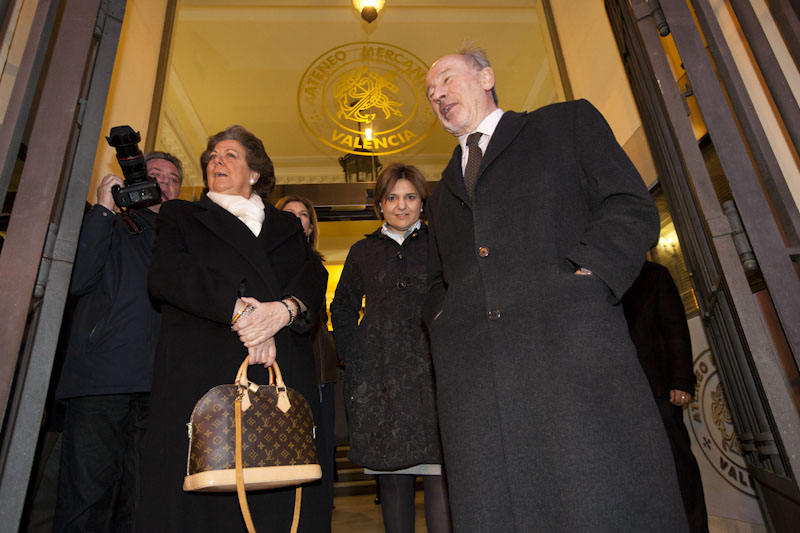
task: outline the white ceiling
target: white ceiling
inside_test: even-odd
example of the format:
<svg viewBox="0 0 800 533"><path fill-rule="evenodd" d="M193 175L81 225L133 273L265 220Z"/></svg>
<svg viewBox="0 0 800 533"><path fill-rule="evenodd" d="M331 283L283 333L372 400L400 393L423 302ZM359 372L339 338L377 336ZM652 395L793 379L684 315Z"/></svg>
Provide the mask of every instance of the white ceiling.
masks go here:
<svg viewBox="0 0 800 533"><path fill-rule="evenodd" d="M208 137L232 124L242 124L261 138L275 164L278 183L325 183L345 180L337 158L345 154L319 142L302 123L298 104L298 87L305 71L324 51L357 42L386 43L416 55L427 67L439 56L452 52L468 37L486 49L495 71L501 108L525 111L563 98L540 0L388 0L378 19L369 25L361 19L349 0L240 0L233 6L213 1L196 0L178 3L156 147L175 153L186 163L184 187L202 185L198 159ZM436 124L426 138L406 151L380 157L384 164L400 159L419 166L429 179L437 179L456 142Z"/></svg>

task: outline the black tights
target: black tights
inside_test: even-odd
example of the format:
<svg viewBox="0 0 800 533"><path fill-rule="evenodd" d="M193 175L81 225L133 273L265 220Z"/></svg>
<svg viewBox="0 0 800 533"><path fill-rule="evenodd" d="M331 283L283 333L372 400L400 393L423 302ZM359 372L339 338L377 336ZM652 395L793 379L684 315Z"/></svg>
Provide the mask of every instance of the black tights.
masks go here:
<svg viewBox="0 0 800 533"><path fill-rule="evenodd" d="M377 476L380 489L380 495L383 519L386 533L413 533L415 526L415 506L414 502L415 494L414 486L416 476L404 474L382 474ZM451 533L450 515L445 475L422 475L424 488L424 498L426 525L429 533Z"/></svg>

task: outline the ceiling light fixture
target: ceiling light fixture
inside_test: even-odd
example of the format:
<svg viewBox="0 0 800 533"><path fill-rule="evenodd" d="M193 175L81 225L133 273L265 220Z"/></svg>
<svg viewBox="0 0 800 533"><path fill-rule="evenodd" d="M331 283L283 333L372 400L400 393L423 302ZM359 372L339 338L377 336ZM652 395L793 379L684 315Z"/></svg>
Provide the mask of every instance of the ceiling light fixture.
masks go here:
<svg viewBox="0 0 800 533"><path fill-rule="evenodd" d="M384 6L386 0L353 0L354 7L360 12L361 16L366 22L370 23L376 19L379 13Z"/></svg>

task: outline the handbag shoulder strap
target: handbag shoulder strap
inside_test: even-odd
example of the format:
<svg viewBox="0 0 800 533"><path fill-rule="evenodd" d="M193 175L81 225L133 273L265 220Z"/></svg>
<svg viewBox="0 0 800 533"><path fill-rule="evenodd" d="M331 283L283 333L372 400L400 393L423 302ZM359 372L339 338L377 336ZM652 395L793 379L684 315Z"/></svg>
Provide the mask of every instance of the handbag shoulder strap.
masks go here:
<svg viewBox="0 0 800 533"><path fill-rule="evenodd" d="M248 533L256 533L246 496L244 482L242 452L242 402L241 397L237 397L234 403L235 419L235 470L238 502ZM302 498L302 488L298 485L295 492L295 500L292 524L290 531L292 533L297 533L298 528Z"/></svg>
<svg viewBox="0 0 800 533"><path fill-rule="evenodd" d="M293 521L291 527L290 533L297 533L299 522L300 513L302 497L302 488L297 485L295 493L295 504L294 508Z"/></svg>
<svg viewBox="0 0 800 533"><path fill-rule="evenodd" d="M247 528L248 533L256 533L250 512L245 490L243 477L242 454L242 424L241 420L242 414L242 402L241 397L237 397L234 403L235 407L235 469L237 492L238 500L241 512Z"/></svg>

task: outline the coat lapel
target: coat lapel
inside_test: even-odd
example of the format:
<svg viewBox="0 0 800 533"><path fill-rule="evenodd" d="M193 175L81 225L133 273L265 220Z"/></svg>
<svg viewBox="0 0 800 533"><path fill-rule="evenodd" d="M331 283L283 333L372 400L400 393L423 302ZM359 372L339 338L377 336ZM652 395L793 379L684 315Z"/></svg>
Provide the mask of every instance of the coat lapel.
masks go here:
<svg viewBox="0 0 800 533"><path fill-rule="evenodd" d="M265 215L264 228L259 236L259 240L262 244L263 249L267 253L292 236L299 231L302 231L302 227L299 223L299 219L295 220L296 217L289 218L283 214L271 204L265 204Z"/></svg>
<svg viewBox="0 0 800 533"><path fill-rule="evenodd" d="M485 170L511 143L521 130L525 123L524 114L508 111L502 114L502 116L491 138L485 154L483 156L478 176L479 181L481 176Z"/></svg>
<svg viewBox="0 0 800 533"><path fill-rule="evenodd" d="M284 297L283 288L270 265L266 260L267 255L279 245L303 229L298 220L293 214L288 218L271 204L267 203L265 207L265 218L263 226L258 238L259 248L265 259L264 266L258 270L272 291L275 300Z"/></svg>
<svg viewBox="0 0 800 533"><path fill-rule="evenodd" d="M482 175L487 168L511 143L525 124L524 113L508 111L503 114L493 134L482 160L478 175L479 182ZM442 179L454 195L464 202L471 204L467 196L463 178L463 171L461 167L462 151L459 144L455 149L448 165L442 175Z"/></svg>
<svg viewBox="0 0 800 533"><path fill-rule="evenodd" d="M463 172L461 167L462 151L460 145L457 145L454 151L450 162L442 174L442 180L450 190L452 194L458 198L463 202L470 203L466 193L463 177Z"/></svg>
<svg viewBox="0 0 800 533"><path fill-rule="evenodd" d="M279 298L281 287L270 265L267 255L270 251L297 231L297 227L292 227L288 222L278 215L278 211L270 204L265 205L265 218L263 226L258 238L240 221L234 216L205 196L196 203L204 209L195 214L196 219L211 232L224 241L256 271L275 299Z"/></svg>

